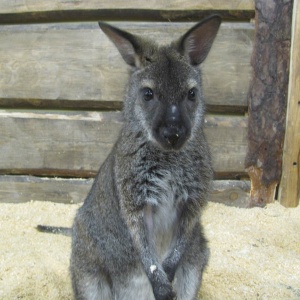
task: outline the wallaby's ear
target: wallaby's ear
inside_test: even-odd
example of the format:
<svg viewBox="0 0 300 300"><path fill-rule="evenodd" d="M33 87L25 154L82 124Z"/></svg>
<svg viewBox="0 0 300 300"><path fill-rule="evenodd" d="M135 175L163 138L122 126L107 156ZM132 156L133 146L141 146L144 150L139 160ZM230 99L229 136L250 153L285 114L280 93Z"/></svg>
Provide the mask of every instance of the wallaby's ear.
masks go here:
<svg viewBox="0 0 300 300"><path fill-rule="evenodd" d="M179 41L179 52L185 56L189 59L192 65L198 65L202 63L208 55L221 23L221 19L218 15L214 15L205 19L193 27L185 34L183 36Z"/></svg>
<svg viewBox="0 0 300 300"><path fill-rule="evenodd" d="M102 30L115 45L126 63L131 66L135 66L137 57L138 44L135 37L131 34L125 31L124 31L112 26L105 23L99 22L99 25Z"/></svg>

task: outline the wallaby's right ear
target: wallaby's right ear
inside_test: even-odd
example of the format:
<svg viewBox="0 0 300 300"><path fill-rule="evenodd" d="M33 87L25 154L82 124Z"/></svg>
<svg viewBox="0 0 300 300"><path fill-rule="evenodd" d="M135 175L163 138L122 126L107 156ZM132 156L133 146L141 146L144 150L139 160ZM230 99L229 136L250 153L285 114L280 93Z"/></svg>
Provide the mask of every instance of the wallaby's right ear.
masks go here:
<svg viewBox="0 0 300 300"><path fill-rule="evenodd" d="M99 22L98 24L102 30L107 36L115 45L126 63L131 66L136 66L137 62L137 59L138 43L135 37L131 34L125 31L124 31L112 26L105 23Z"/></svg>

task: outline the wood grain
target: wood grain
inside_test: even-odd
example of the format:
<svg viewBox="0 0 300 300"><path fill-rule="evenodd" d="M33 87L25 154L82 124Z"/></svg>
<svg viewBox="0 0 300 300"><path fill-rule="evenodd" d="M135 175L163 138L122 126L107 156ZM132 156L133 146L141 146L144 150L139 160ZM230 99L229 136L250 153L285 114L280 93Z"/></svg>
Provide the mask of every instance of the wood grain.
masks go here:
<svg viewBox="0 0 300 300"><path fill-rule="evenodd" d="M0 133L1 137L0 144L0 174L23 174L55 176L89 176L94 176L109 152L118 135L119 130L122 124L120 112L59 112L30 111L26 112L6 111L0 111ZM210 145L213 158L213 164L216 172L225 172L229 173L244 172L244 162L247 144L246 135L246 128L247 120L243 117L224 117L208 115L206 119L206 126L205 131Z"/></svg>
<svg viewBox="0 0 300 300"><path fill-rule="evenodd" d="M279 197L280 203L287 207L295 207L299 205L300 191L300 99L300 55L299 57L300 49L300 4L299 0L294 1L293 13L292 36L290 71L289 93L288 100L286 126L286 130L283 157L283 171L279 191Z"/></svg>
<svg viewBox="0 0 300 300"><path fill-rule="evenodd" d="M226 204L226 205L244 208L248 208L249 206L250 180L215 180L213 182L211 194L209 200L215 202Z"/></svg>
<svg viewBox="0 0 300 300"><path fill-rule="evenodd" d="M43 178L31 176L0 176L0 203L21 203L31 201L47 201L70 204L78 203L82 203L89 191L93 182L94 178L83 179L69 178L71 179L61 178ZM223 180L214 180L209 201L217 202L232 206L247 207L249 196L249 181Z"/></svg>
<svg viewBox="0 0 300 300"><path fill-rule="evenodd" d="M10 1L12 0L1 0L0 12L4 13L21 12L32 12L64 10L78 10L101 9L145 9L178 10L193 10L200 9L211 10L215 9L238 10L254 10L254 4L252 0L203 0L199 2L191 0L175 1L163 0L159 1L153 0L148 1L128 0L129 1L117 0L112 1L106 0L99 1L97 0L91 0L87 1L81 0L72 1L62 0L54 0L50 1L44 0L37 1L31 0L24 1L20 0Z"/></svg>
<svg viewBox="0 0 300 300"><path fill-rule="evenodd" d="M93 182L93 178L86 179L72 178L67 179L65 178L52 178L28 176L0 176L0 203L21 203L31 201L47 201L70 204L82 202L86 197Z"/></svg>
<svg viewBox="0 0 300 300"><path fill-rule="evenodd" d="M66 24L15 26L0 26L0 107L24 107L72 109L120 109L123 97L123 93L128 77L128 68L113 45L101 31L96 23L81 23L77 24ZM252 50L253 26L247 23L223 23L212 50L203 66L204 85L204 94L210 111L221 111L223 106L228 111L245 111L247 106L247 94L250 77L250 57ZM152 38L160 43L164 43L178 37L195 23L121 23L116 25L131 32Z"/></svg>
<svg viewBox="0 0 300 300"><path fill-rule="evenodd" d="M251 64L253 68L253 74L249 91L249 104L248 149L245 164L249 171L249 175L253 183L251 193L251 202L253 206L263 206L268 203L273 202L276 189L281 177L283 145L285 130L285 123L289 76L291 32L292 0L283 1L275 1L255 0L256 6L256 20L255 41Z"/></svg>
<svg viewBox="0 0 300 300"><path fill-rule="evenodd" d="M29 0L25 2L21 0L12 1L10 0L3 0L0 4L0 24L12 24L19 23L77 21L114 20L137 20L141 21L150 20L155 21L193 20L213 12L217 12L224 17L231 19L248 19L253 18L254 8L254 4L252 0L227 0L223 1L219 0L212 0L194 1L190 0L178 1L169 1L165 0L161 1L152 0L148 1L110 1L106 0L102 1L92 0L87 1L79 0L74 1L58 0L49 1L45 0L41 1Z"/></svg>

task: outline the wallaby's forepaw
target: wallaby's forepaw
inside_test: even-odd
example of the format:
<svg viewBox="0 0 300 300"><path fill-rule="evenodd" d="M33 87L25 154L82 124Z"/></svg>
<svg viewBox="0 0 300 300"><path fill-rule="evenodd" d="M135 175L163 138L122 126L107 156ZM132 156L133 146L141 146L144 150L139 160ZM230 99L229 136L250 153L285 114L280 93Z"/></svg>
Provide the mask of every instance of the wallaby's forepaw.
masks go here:
<svg viewBox="0 0 300 300"><path fill-rule="evenodd" d="M152 282L153 292L156 300L172 300L176 299L176 295L173 290L171 282L168 280L167 275L161 268L159 268L153 272L154 277L151 278L155 279Z"/></svg>
<svg viewBox="0 0 300 300"><path fill-rule="evenodd" d="M163 269L165 272L167 276L169 281L172 282L175 276L175 271L176 271L174 267L173 267L171 263L166 260L163 263Z"/></svg>
<svg viewBox="0 0 300 300"><path fill-rule="evenodd" d="M163 265L163 268L167 275L170 282L172 282L175 276L175 269L173 268L169 268L169 266L167 265Z"/></svg>
<svg viewBox="0 0 300 300"><path fill-rule="evenodd" d="M157 288L155 292L154 290L154 295L156 300L174 300L176 299L176 295L172 288L171 284L163 284Z"/></svg>

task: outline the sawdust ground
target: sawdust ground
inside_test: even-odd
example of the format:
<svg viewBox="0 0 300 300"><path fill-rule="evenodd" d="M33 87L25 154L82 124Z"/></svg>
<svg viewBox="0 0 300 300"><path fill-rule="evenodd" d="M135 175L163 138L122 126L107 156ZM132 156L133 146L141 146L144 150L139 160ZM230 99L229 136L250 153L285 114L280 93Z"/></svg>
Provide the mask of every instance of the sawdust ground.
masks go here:
<svg viewBox="0 0 300 300"><path fill-rule="evenodd" d="M300 207L293 209L287 209L276 203L269 205L265 208L241 209L210 202L203 216L206 235L210 242L211 256L210 263L204 275L200 296L204 299L300 299ZM60 226L70 226L78 205L68 205L45 202L31 202L23 204L0 204L0 299L52 299L73 299L68 271L70 248L70 238L64 236L41 233L37 232L34 227L38 224L48 224Z"/></svg>

